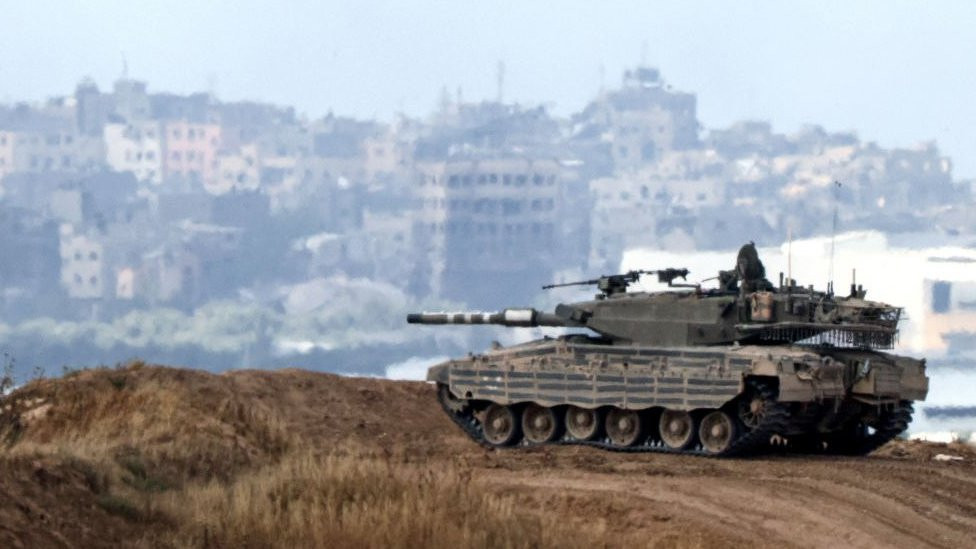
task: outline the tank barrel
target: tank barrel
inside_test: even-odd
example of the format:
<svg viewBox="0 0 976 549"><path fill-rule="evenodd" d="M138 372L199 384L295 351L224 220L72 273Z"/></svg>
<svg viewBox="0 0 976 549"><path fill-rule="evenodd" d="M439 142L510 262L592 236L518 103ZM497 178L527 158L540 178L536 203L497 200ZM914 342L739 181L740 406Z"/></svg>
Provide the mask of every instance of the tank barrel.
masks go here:
<svg viewBox="0 0 976 549"><path fill-rule="evenodd" d="M566 326L565 322L554 314L541 312L531 308L511 308L496 312L434 312L412 313L407 315L407 323L436 325L451 324L490 324L514 327L556 326Z"/></svg>

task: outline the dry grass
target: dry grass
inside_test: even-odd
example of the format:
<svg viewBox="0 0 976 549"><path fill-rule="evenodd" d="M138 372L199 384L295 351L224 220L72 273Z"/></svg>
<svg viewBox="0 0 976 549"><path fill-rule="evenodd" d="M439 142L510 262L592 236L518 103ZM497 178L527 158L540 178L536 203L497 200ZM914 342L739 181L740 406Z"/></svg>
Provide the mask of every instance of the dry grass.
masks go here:
<svg viewBox="0 0 976 549"><path fill-rule="evenodd" d="M594 546L599 532L582 533L565 529L539 509L521 509L516 498L492 493L470 484L468 472L455 466L434 470L388 460L342 456L317 456L309 452L289 455L279 463L239 477L232 482L212 481L154 497L154 512L173 518L179 529L144 541L150 544L185 547L555 547Z"/></svg>
<svg viewBox="0 0 976 549"><path fill-rule="evenodd" d="M43 462L75 470L91 494L92 504L115 520L131 525L135 545L150 547L502 547L594 546L601 538L604 523L567 525L532 499L501 493L471 479L471 469L463 463L440 459L431 463L402 446L364 445L356 439L323 440L297 434L278 406L261 399L244 399L227 379L202 373L135 367L81 372L65 379L33 382L0 403L0 439L6 441L0 459ZM356 391L357 398L369 398L369 392Z"/></svg>
<svg viewBox="0 0 976 549"><path fill-rule="evenodd" d="M11 397L14 421L4 421L0 436L8 441L8 454L68 454L94 461L131 459L135 456L145 462L145 467L167 475L185 479L232 478L240 469L258 466L279 459L295 441L281 418L273 409L246 402L231 392L202 387L206 395L193 395L195 400L188 399L188 381L179 377L149 374L138 376L142 367L138 365L122 369L87 371L66 380L45 380L30 385ZM21 440L21 434L29 430L28 440ZM20 403L27 411L16 409ZM43 414L31 413L41 409Z"/></svg>

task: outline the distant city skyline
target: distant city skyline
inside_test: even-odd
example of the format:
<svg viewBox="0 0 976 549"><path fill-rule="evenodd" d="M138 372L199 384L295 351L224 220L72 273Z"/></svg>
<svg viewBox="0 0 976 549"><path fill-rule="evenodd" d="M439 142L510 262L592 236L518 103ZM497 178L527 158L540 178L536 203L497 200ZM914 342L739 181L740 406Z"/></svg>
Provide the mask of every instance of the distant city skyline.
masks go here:
<svg viewBox="0 0 976 549"><path fill-rule="evenodd" d="M699 118L705 128L721 128L741 119L769 120L777 131L791 133L805 124L819 124L831 131L854 131L864 140L902 148L933 139L954 162L956 178L976 178L976 103L969 97L976 86L976 64L970 55L976 45L976 4L961 2L820 2L801 5L757 1L732 4L721 2L670 3L614 2L596 5L576 0L557 8L506 1L489 4L431 1L411 3L375 2L344 5L293 1L285 7L257 2L125 2L99 0L78 4L43 0L8 5L0 26L0 101L7 103L71 94L79 80L89 75L104 89L123 73L124 58L131 78L147 81L151 91L186 93L211 90L222 100L248 99L292 106L311 117L335 114L391 120L398 111L417 117L433 112L444 87L454 96L459 88L467 102L498 98L498 63L504 63L503 99L527 105L544 104L561 116L580 110L602 87L618 87L623 70L642 64L658 67L672 87L699 95Z"/></svg>

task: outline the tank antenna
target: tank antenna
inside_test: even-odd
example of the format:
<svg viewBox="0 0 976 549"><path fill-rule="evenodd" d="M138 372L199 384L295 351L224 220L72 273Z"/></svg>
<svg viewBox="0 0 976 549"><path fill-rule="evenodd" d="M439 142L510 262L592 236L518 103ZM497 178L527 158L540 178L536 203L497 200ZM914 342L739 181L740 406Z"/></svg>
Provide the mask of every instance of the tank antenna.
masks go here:
<svg viewBox="0 0 976 549"><path fill-rule="evenodd" d="M834 264L835 244L835 240L838 222L839 190L843 184L835 179L833 189L835 201L832 222L832 227L830 248L829 271L828 286L827 290L829 294L833 293Z"/></svg>
<svg viewBox="0 0 976 549"><path fill-rule="evenodd" d="M788 252L787 285L789 289L790 294L792 289L793 284L792 271L792 229L791 226L788 230Z"/></svg>

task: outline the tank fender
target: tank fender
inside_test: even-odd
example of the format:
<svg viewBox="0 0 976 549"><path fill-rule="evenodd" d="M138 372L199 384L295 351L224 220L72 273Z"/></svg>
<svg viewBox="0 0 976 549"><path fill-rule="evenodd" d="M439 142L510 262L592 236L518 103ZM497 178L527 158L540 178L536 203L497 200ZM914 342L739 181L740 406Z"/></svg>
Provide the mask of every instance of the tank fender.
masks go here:
<svg viewBox="0 0 976 549"><path fill-rule="evenodd" d="M426 380L429 382L435 382L445 384L449 384L449 371L450 363L441 363L443 364L435 365L428 369Z"/></svg>
<svg viewBox="0 0 976 549"><path fill-rule="evenodd" d="M916 359L909 357L893 357L897 365L901 371L900 381L901 391L901 398L907 400L924 400L927 396L929 385L929 379L926 374L926 359Z"/></svg>

